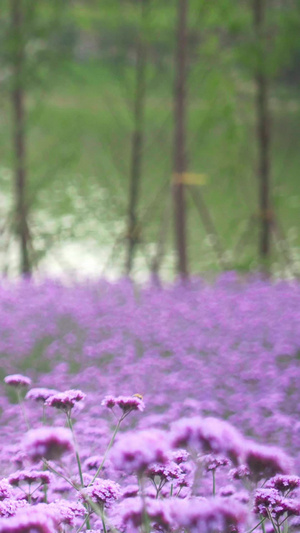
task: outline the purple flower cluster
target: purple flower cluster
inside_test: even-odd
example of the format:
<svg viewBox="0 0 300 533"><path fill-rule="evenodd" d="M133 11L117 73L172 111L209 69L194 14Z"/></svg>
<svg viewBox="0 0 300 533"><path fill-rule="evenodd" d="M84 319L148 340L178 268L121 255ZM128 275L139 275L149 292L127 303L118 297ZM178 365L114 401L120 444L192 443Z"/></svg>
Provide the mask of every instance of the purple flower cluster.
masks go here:
<svg viewBox="0 0 300 533"><path fill-rule="evenodd" d="M0 286L0 351L7 384L17 389L14 395L3 383L0 398L1 423L0 432L0 533L59 533L116 531L123 533L151 532L228 533L263 530L267 533L299 532L300 502L300 326L300 286L299 282L274 284L256 279L245 283L228 274L211 285L195 280L162 288L152 286L135 288L127 281L110 284L103 282L67 286L54 282ZM38 365L28 371L36 386L27 392L24 404L21 398L32 382L22 374L28 355L36 354ZM132 391L143 391L147 400L147 411L142 397ZM49 372L38 372L39 367L49 368ZM24 437L25 426L31 428Z"/></svg>
<svg viewBox="0 0 300 533"><path fill-rule="evenodd" d="M24 376L20 374L12 374L14 375L9 375L4 378L4 382L8 385L16 388L21 387L27 387L31 385L31 379L28 377Z"/></svg>
<svg viewBox="0 0 300 533"><path fill-rule="evenodd" d="M8 481L10 485L15 486L19 486L24 483L29 484L37 483L41 485L50 483L51 476L50 476L49 472L33 470L24 470L22 471L17 471L12 474L8 477Z"/></svg>
<svg viewBox="0 0 300 533"><path fill-rule="evenodd" d="M68 429L60 427L50 428L44 427L42 428L30 430L25 436L23 444L24 445L24 449L28 457L33 461L38 461L44 458L48 460L59 459L63 454L73 451L73 444L71 431Z"/></svg>
<svg viewBox="0 0 300 533"><path fill-rule="evenodd" d="M58 392L58 391L54 389L42 388L31 388L27 393L25 397L26 400L32 400L38 402L44 403L47 400L52 396Z"/></svg>
<svg viewBox="0 0 300 533"><path fill-rule="evenodd" d="M225 421L210 417L206 418L198 417L187 419L183 419L173 424L172 432L173 436L172 441L173 446L178 447L185 446L203 450L205 452L222 453L227 456L236 464L244 452L244 440L241 434L230 424Z"/></svg>
<svg viewBox="0 0 300 533"><path fill-rule="evenodd" d="M142 411L144 410L145 406L144 402L140 395L128 396L121 396L115 397L111 395L107 395L100 404L106 407L112 409L117 406L124 412L122 413L127 413L135 410Z"/></svg>
<svg viewBox="0 0 300 533"><path fill-rule="evenodd" d="M67 390L67 391L60 393L49 395L47 399L45 400L45 404L48 406L54 407L68 413L70 413L73 407L80 401L85 399L86 395L82 391L78 390Z"/></svg>
<svg viewBox="0 0 300 533"><path fill-rule="evenodd" d="M115 468L129 472L136 472L142 474L151 463L160 463L164 464L168 462L168 456L169 446L166 434L160 431L150 430L145 430L143 431L129 432L121 436L114 446L110 456L111 461Z"/></svg>
<svg viewBox="0 0 300 533"><path fill-rule="evenodd" d="M82 491L82 498L88 502L91 501L97 504L102 507L111 505L110 504L114 501L118 499L121 495L121 490L119 484L111 480L103 479L96 479L93 483Z"/></svg>

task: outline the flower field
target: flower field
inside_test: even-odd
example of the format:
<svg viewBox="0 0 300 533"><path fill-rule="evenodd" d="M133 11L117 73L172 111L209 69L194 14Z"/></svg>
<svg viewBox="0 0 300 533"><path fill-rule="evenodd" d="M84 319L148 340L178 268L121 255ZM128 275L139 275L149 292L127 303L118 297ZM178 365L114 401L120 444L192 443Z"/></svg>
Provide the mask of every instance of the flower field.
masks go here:
<svg viewBox="0 0 300 533"><path fill-rule="evenodd" d="M297 281L272 283L255 278L246 282L228 272L211 285L199 280L164 287L152 286L137 288L125 280L113 284L101 281L66 286L54 281L2 283L0 287L1 420L0 437L0 533L104 532L147 533L156 531L181 533L262 532L286 533L300 530L300 287Z"/></svg>

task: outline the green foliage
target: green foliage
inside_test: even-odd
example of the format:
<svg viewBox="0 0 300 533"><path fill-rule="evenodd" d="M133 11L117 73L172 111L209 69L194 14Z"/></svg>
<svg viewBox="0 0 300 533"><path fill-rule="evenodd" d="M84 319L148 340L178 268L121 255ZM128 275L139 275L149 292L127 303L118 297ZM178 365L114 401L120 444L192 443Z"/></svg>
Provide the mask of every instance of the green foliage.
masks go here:
<svg viewBox="0 0 300 533"><path fill-rule="evenodd" d="M99 227L104 219L112 243L123 234L126 209L133 115L136 42L141 31L148 48L145 141L140 211L141 217L149 209L150 215L142 231L146 243L154 243L159 232L160 222L167 200L163 187L172 177L174 45L177 1L147 0L147 17L142 26L140 4L137 0L76 0L69 2L62 0L23 0L24 18L22 37L25 53L24 83L27 103L28 191L37 262L47 253L52 244L65 239L84 239L91 235L97 243ZM291 148L290 169L284 185L282 185L282 169L288 147L282 128L288 129L290 137L299 135L295 111L299 114L299 106L290 111L283 106L290 100L290 92L280 93L278 79L284 80L285 69L292 65L299 48L300 9L298 3L269 0L265 37L259 44L254 37L251 1L219 0L213 2L189 0L189 80L188 153L190 172L207 174L207 184L201 191L212 210L212 215L225 247L231 253L249 215L256 211L256 185L253 179L254 155L253 142L253 73L261 63L274 81L274 178L277 204L291 226L294 222L287 198L298 194L297 182L299 158L296 145ZM11 120L9 105L11 70L16 43L10 27L10 1L2 0L3 6L0 28L0 74L3 81L0 96L0 144L3 155L1 165L9 171L12 167L12 155L10 146ZM217 268L216 260L190 197L189 202L189 218L192 228L190 252L196 270L200 247L207 260L206 268ZM252 246L238 261L241 266L253 264L255 237ZM12 195L13 191L4 173L0 172L1 187ZM280 183L284 188L286 197L280 193ZM168 246L171 251L172 244L169 236Z"/></svg>

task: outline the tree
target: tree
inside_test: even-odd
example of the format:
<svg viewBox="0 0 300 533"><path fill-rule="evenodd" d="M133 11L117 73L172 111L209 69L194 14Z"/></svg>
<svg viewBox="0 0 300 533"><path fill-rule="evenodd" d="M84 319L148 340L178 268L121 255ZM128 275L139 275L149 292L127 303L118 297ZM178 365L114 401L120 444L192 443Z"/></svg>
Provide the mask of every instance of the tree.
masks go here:
<svg viewBox="0 0 300 533"><path fill-rule="evenodd" d="M14 132L13 137L14 163L15 203L15 209L16 231L18 237L20 249L20 270L22 274L27 275L31 273L31 265L29 249L29 237L28 208L26 196L27 181L26 162L25 114L25 91L24 86L25 48L25 43L23 27L24 21L23 0L11 0L11 26L13 47L12 62L12 81L11 96Z"/></svg>
<svg viewBox="0 0 300 533"><path fill-rule="evenodd" d="M175 66L176 72L175 76L174 99L174 171L173 188L174 216L175 236L177 256L177 269L179 274L183 277L188 276L186 232L186 217L185 194L184 175L187 169L186 140L186 93L187 59L187 26L188 0L178 0L178 15Z"/></svg>
<svg viewBox="0 0 300 533"><path fill-rule="evenodd" d="M272 218L270 192L271 167L270 150L270 122L269 99L269 82L267 69L266 46L265 48L266 30L265 24L266 12L266 0L253 0L253 17L255 34L257 41L259 53L255 75L256 101L257 139L257 148L258 155L257 174L259 186L259 210L261 225L260 229L259 248L259 255L265 269L267 270L270 257L271 239L271 230Z"/></svg>
<svg viewBox="0 0 300 533"><path fill-rule="evenodd" d="M134 104L134 114L131 153L129 192L128 219L127 237L128 243L126 265L126 274L130 275L133 265L135 249L139 239L139 229L137 215L137 207L140 184L142 174L142 156L144 132L145 93L146 89L146 73L147 47L145 30L148 6L148 0L140 0L140 26L137 39L136 54Z"/></svg>

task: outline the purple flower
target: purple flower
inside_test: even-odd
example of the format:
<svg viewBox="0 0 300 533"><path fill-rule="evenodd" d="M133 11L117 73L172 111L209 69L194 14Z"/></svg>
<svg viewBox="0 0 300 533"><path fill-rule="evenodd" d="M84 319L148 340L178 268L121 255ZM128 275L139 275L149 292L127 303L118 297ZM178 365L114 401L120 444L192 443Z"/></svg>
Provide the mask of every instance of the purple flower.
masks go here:
<svg viewBox="0 0 300 533"><path fill-rule="evenodd" d="M16 499L5 499L4 501L0 501L0 517L7 518L13 516L22 508L27 507L28 503L25 499L14 500ZM6 529L1 529L1 525L0 526L0 532L6 533ZM1 520L0 519L0 524L1 524Z"/></svg>
<svg viewBox="0 0 300 533"><path fill-rule="evenodd" d="M162 431L154 430L146 430L142 431L130 432L121 436L114 446L110 455L112 463L116 468L129 472L136 472L141 473L152 463L156 463L158 462L164 464L168 462L168 450L169 450L167 437Z"/></svg>
<svg viewBox="0 0 300 533"><path fill-rule="evenodd" d="M173 446L178 447L185 446L189 447L200 448L205 452L222 453L227 455L235 464L243 454L244 446L244 440L241 434L228 422L211 417L204 418L200 417L193 418L184 418L175 423L172 428L172 442Z"/></svg>
<svg viewBox="0 0 300 533"><path fill-rule="evenodd" d="M67 391L60 393L55 394L50 396L45 402L46 405L59 409L67 413L71 413L70 412L77 402L81 401L81 400L85 399L86 395L82 391L78 390L67 390Z"/></svg>
<svg viewBox="0 0 300 533"><path fill-rule="evenodd" d="M210 454L203 457L200 457L199 460L204 466L206 470L207 471L211 471L223 466L228 466L229 462L227 458L220 456Z"/></svg>
<svg viewBox="0 0 300 533"><path fill-rule="evenodd" d="M139 486L136 484L131 484L133 485L128 485L124 488L122 490L122 497L125 498L132 498L137 496L139 492Z"/></svg>
<svg viewBox="0 0 300 533"><path fill-rule="evenodd" d="M73 447L72 434L70 430L62 427L42 427L44 428L35 429L28 431L24 439L24 448L29 458L33 461L37 461L43 458L50 460L59 459L64 453L73 451Z"/></svg>
<svg viewBox="0 0 300 533"><path fill-rule="evenodd" d="M266 488L274 488L283 493L288 492L286 491L290 492L295 489L299 487L300 487L300 479L298 476L288 475L281 475L279 474L274 477L270 479L269 479L265 485Z"/></svg>
<svg viewBox="0 0 300 533"><path fill-rule="evenodd" d="M216 531L220 531L227 533L239 530L245 522L247 517L247 513L244 507L240 503L233 499L230 500L216 497L212 499L204 500L195 498L179 500L175 499L172 502L171 515L178 528L184 528L191 533L212 533Z"/></svg>
<svg viewBox="0 0 300 533"><path fill-rule="evenodd" d="M291 470L291 459L279 448L261 445L251 441L247 441L245 453L245 462L249 469L252 478L257 481L263 478L267 478L272 477L276 474L289 474Z"/></svg>
<svg viewBox="0 0 300 533"><path fill-rule="evenodd" d="M55 516L58 523L68 525L74 527L76 523L76 519L84 517L86 511L83 505L79 502L74 502L63 500L56 500L48 505L46 509L47 509Z"/></svg>
<svg viewBox="0 0 300 533"><path fill-rule="evenodd" d="M49 473L44 471L30 470L25 470L21 471L17 471L9 476L8 481L12 486L18 486L23 483L30 484L34 483L43 484L49 484L51 477Z"/></svg>
<svg viewBox="0 0 300 533"><path fill-rule="evenodd" d="M25 510L10 518L0 519L0 533L57 533L57 522L52 513L40 510L31 506L28 510Z"/></svg>
<svg viewBox="0 0 300 533"><path fill-rule="evenodd" d="M228 474L229 478L233 480L238 480L246 478L250 476L250 472L249 468L245 465L241 465L236 468L230 470Z"/></svg>
<svg viewBox="0 0 300 533"><path fill-rule="evenodd" d="M11 497L12 495L12 490L10 485L7 479L4 478L0 480L0 501Z"/></svg>
<svg viewBox="0 0 300 533"><path fill-rule="evenodd" d="M58 392L58 391L54 389L40 388L34 388L30 390L26 393L25 399L27 400L31 400L44 403L46 400Z"/></svg>
<svg viewBox="0 0 300 533"><path fill-rule="evenodd" d="M20 374L15 374L13 375L9 375L4 378L4 381L7 385L18 388L19 387L25 387L30 386L32 380L28 377L24 376Z"/></svg>
<svg viewBox="0 0 300 533"><path fill-rule="evenodd" d="M92 485L87 487L81 491L81 495L87 502L91 500L98 505L102 507L111 505L110 504L114 501L120 497L122 493L121 492L120 485L114 481L102 479L96 479Z"/></svg>
<svg viewBox="0 0 300 533"><path fill-rule="evenodd" d="M277 519L283 514L289 510L289 506L290 500L284 498L276 489L272 488L264 488L256 490L254 501L254 512L262 515L268 517L268 511L275 518Z"/></svg>
<svg viewBox="0 0 300 533"><path fill-rule="evenodd" d="M173 522L169 508L169 501L160 500L149 498L144 498L144 500L139 497L127 499L119 506L118 512L121 520L121 527L126 529L126 531L134 532L139 530L145 519L145 514L150 522L154 524L154 528L160 530L162 529L167 531L173 526Z"/></svg>
<svg viewBox="0 0 300 533"><path fill-rule="evenodd" d="M112 409L113 407L118 406L122 410L124 414L130 414L128 413L136 410L143 411L145 407L144 402L140 395L126 396L120 396L116 397L109 395L102 400L101 405L108 408Z"/></svg>
<svg viewBox="0 0 300 533"><path fill-rule="evenodd" d="M189 460L189 453L185 450L184 449L180 449L172 452L171 455L172 460L177 464L181 464Z"/></svg>
<svg viewBox="0 0 300 533"><path fill-rule="evenodd" d="M229 497L235 494L236 492L236 490L234 486L230 484L222 487L221 487L219 491L218 492L219 496L224 497Z"/></svg>
<svg viewBox="0 0 300 533"><path fill-rule="evenodd" d="M175 462L171 462L165 465L159 464L153 464L148 467L145 473L148 478L154 479L158 475L162 480L167 481L175 480L180 478L182 474L181 469Z"/></svg>

